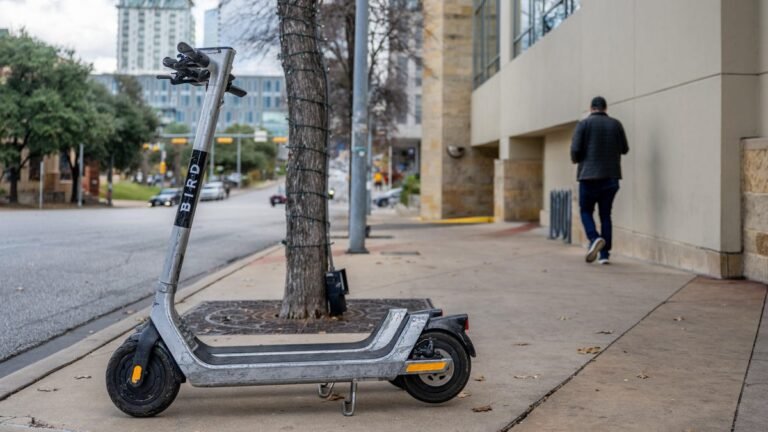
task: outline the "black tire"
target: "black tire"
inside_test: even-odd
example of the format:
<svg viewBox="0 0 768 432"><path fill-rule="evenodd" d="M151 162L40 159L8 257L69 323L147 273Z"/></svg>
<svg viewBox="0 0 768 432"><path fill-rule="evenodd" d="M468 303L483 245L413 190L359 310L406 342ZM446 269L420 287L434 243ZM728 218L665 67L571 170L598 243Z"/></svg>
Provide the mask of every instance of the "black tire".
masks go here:
<svg viewBox="0 0 768 432"><path fill-rule="evenodd" d="M106 381L108 393L115 406L125 413L134 417L151 417L160 413L169 407L176 397L179 391L181 382L178 376L174 361L168 352L159 346L153 348L142 385L136 388L129 384L129 377L131 373L137 344L136 340L127 340L113 354L108 364L106 372Z"/></svg>
<svg viewBox="0 0 768 432"><path fill-rule="evenodd" d="M413 397L421 401L429 403L442 403L450 400L460 393L468 382L471 371L471 360L466 350L459 340L449 334L437 331L430 331L422 334L417 344L423 340L428 339L432 340L435 352L453 360L453 365L448 371L438 374L406 375L402 376L405 390Z"/></svg>
<svg viewBox="0 0 768 432"><path fill-rule="evenodd" d="M396 387L400 388L401 390L405 390L404 377L405 376L399 376L394 379L395 380L390 380L389 382Z"/></svg>

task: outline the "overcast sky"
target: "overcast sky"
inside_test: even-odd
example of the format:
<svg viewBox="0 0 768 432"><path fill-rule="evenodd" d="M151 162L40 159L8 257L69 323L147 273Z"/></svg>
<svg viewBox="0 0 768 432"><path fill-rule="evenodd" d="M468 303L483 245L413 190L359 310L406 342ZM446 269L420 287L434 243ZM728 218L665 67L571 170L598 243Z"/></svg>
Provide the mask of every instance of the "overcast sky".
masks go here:
<svg viewBox="0 0 768 432"><path fill-rule="evenodd" d="M48 43L74 49L83 60L94 65L95 72L104 73L115 72L117 63L116 57L117 37L117 0L0 0L0 28L8 28L12 31L17 31L24 27L32 35ZM216 7L219 0L195 0L193 11L195 19L197 46L202 45L204 17L204 11ZM274 64L269 68L274 72Z"/></svg>

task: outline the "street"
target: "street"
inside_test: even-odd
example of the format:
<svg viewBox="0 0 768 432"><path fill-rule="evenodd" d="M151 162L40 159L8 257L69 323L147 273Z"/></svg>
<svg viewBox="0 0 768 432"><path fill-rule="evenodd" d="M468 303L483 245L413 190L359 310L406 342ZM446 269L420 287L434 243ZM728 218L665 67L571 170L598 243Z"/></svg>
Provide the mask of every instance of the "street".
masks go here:
<svg viewBox="0 0 768 432"><path fill-rule="evenodd" d="M39 211L0 211L0 295L3 299L0 308L0 361L39 344L103 315L150 295L161 270L176 208L155 208L140 207L117 209L92 208L79 210ZM285 217L283 206L271 207L267 199L277 188L273 188L245 193L223 201L202 202L198 207L194 226L181 277L182 283L227 263L276 243L284 237Z"/></svg>

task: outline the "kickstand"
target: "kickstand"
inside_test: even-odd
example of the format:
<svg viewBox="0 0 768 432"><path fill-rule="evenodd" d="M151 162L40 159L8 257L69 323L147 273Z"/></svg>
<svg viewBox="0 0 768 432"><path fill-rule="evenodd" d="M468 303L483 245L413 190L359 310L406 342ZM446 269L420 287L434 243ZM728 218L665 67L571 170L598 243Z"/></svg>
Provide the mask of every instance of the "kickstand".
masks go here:
<svg viewBox="0 0 768 432"><path fill-rule="evenodd" d="M324 399L330 397L331 394L335 383L331 382L333 383L323 383L318 385L318 395L319 397Z"/></svg>
<svg viewBox="0 0 768 432"><path fill-rule="evenodd" d="M344 416L353 416L354 414L356 403L357 381L353 380L350 384L350 393L348 398L343 401L342 412Z"/></svg>

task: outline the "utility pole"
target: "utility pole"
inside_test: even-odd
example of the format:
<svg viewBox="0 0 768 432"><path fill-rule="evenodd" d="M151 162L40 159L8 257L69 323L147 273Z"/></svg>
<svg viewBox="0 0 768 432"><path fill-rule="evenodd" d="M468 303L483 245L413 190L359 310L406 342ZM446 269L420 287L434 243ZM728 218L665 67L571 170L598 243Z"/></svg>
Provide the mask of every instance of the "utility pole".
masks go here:
<svg viewBox="0 0 768 432"><path fill-rule="evenodd" d="M388 191L392 189L392 163L393 151L391 142L389 143L388 162L388 170L387 185L387 189Z"/></svg>
<svg viewBox="0 0 768 432"><path fill-rule="evenodd" d="M44 176L44 162L42 158L41 159L39 169L39 208L42 209L43 207L43 198Z"/></svg>
<svg viewBox="0 0 768 432"><path fill-rule="evenodd" d="M79 146L79 173L78 178L79 184L77 189L78 191L78 207L82 207L83 201L83 197L82 182L84 174L83 158L84 146L82 143Z"/></svg>
<svg viewBox="0 0 768 432"><path fill-rule="evenodd" d="M242 178L241 169L241 138L238 134L237 139L237 158L236 162L237 168L237 188L240 189L241 187L241 176Z"/></svg>
<svg viewBox="0 0 768 432"><path fill-rule="evenodd" d="M368 124L367 101L368 92L367 69L368 51L367 47L368 19L368 0L356 0L355 35L353 83L353 102L352 137L351 150L352 156L349 231L349 248L348 253L368 253L365 247L366 215L366 202L367 152Z"/></svg>
<svg viewBox="0 0 768 432"><path fill-rule="evenodd" d="M208 182L212 182L213 180L214 173L215 159L215 155L216 139L214 139L211 147L210 160L210 168Z"/></svg>

